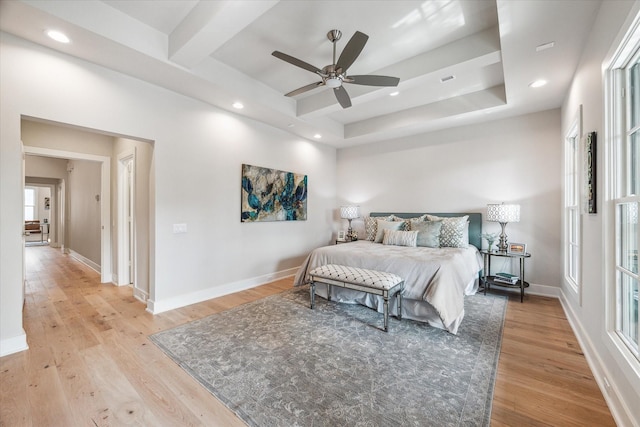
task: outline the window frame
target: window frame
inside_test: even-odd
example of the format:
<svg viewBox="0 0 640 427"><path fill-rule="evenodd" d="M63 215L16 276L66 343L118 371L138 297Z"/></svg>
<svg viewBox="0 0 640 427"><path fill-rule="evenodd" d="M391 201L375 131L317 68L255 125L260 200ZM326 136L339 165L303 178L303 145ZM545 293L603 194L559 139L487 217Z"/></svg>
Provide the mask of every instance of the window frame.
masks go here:
<svg viewBox="0 0 640 427"><path fill-rule="evenodd" d="M579 109L565 137L564 156L564 188L565 193L563 198L564 254L564 279L569 288L577 295L581 306L581 272L582 264L581 241L581 206L580 201L581 189L581 160L582 122L582 104Z"/></svg>
<svg viewBox="0 0 640 427"><path fill-rule="evenodd" d="M24 190L23 216L25 221L30 220L35 220L37 215L37 189L33 187L25 187ZM31 192L33 196L33 204L27 204L28 197L27 196L27 192ZM30 218L27 217L27 208L32 208L32 217Z"/></svg>
<svg viewBox="0 0 640 427"><path fill-rule="evenodd" d="M603 204L603 250L602 255L605 267L606 329L616 357L620 356L640 377L640 346L629 342L626 336L618 330L624 317L621 300L622 275L619 266L621 262L620 247L621 228L618 213L618 206L628 202L639 203L639 194L631 195L625 193L625 189L629 187L628 175L629 165L625 156L629 130L627 124L630 118L629 90L629 68L640 56L640 16L638 14L605 68L604 80L605 96L604 114L605 112L604 188L605 196ZM636 232L636 245L640 244L640 233ZM640 341L640 331L636 330L636 340ZM637 125L634 129L639 130Z"/></svg>

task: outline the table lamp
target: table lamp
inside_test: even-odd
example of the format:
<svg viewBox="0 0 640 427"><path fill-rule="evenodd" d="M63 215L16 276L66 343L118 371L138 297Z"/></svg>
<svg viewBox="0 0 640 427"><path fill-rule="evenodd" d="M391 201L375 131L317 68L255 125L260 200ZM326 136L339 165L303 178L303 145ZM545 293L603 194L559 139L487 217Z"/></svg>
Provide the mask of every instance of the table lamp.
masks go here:
<svg viewBox="0 0 640 427"><path fill-rule="evenodd" d="M498 222L501 226L502 229L498 246L498 250L501 252L507 252L507 236L505 232L506 224L510 222L520 222L520 205L514 204L506 204L487 204L487 220L493 222Z"/></svg>
<svg viewBox="0 0 640 427"><path fill-rule="evenodd" d="M357 234L355 234L352 228L351 223L352 219L359 218L359 206L341 206L340 210L341 218L347 219L349 224L346 238L349 240L357 240Z"/></svg>

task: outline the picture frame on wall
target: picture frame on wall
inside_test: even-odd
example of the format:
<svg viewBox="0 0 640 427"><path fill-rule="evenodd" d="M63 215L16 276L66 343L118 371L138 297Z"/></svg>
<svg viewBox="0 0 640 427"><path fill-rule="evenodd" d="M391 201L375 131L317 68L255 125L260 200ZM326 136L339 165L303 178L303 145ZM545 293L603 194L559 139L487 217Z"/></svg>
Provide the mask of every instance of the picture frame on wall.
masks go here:
<svg viewBox="0 0 640 427"><path fill-rule="evenodd" d="M597 135L595 131L587 133L585 140L585 209L586 214L597 214L597 147Z"/></svg>
<svg viewBox="0 0 640 427"><path fill-rule="evenodd" d="M517 255L524 255L527 253L526 250L526 244L522 243L517 243L513 242L515 243L508 243L507 252L508 254Z"/></svg>

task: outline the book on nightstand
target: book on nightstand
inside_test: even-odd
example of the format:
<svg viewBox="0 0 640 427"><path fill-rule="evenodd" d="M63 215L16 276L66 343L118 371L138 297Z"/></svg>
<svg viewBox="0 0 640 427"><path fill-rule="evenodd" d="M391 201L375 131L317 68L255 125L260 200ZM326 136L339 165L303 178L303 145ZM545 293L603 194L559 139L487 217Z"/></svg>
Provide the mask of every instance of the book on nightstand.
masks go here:
<svg viewBox="0 0 640 427"><path fill-rule="evenodd" d="M512 275L514 274L500 272L495 274L494 279L496 282L500 282L510 284L516 284L520 278L516 275Z"/></svg>

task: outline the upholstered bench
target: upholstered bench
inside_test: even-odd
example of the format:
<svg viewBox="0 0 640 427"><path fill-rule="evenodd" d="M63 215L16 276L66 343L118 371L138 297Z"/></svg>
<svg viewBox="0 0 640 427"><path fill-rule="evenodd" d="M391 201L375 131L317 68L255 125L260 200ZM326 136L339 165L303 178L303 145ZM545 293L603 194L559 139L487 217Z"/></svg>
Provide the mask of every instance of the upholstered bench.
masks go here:
<svg viewBox="0 0 640 427"><path fill-rule="evenodd" d="M336 286L365 292L376 295L382 296L384 300L384 330L388 332L388 319L389 315L388 302L390 297L397 294L398 308L397 318L401 320L402 306L402 293L404 289L404 281L400 276L391 273L333 264L329 264L314 269L309 273L310 277L310 305L313 310L315 303L315 283L323 283L328 285L328 300L331 301L331 290L332 286Z"/></svg>

